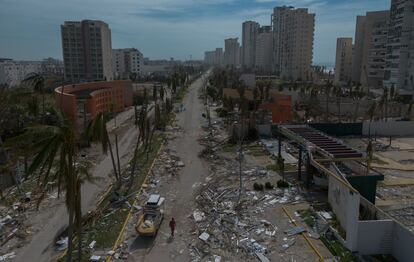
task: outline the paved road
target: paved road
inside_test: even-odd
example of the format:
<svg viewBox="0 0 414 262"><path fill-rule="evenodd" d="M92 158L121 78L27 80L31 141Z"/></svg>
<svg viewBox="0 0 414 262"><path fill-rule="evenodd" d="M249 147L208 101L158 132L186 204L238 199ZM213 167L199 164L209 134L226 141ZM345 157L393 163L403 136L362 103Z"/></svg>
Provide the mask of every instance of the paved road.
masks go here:
<svg viewBox="0 0 414 262"><path fill-rule="evenodd" d="M182 128L184 133L169 143L167 147L175 152L185 164L177 179L166 185L162 185L159 189L162 195L167 195L165 219L158 233L157 237L153 243L141 242L135 238L130 240L131 251L133 252L127 261L189 261L187 239L190 239L190 229L183 225L186 221L188 225L188 217L193 211L194 198L192 186L196 183L204 180L208 173L208 165L198 158L198 154L202 149L197 140L202 131L201 126L205 121L202 117L203 106L202 102L198 99L198 91L203 83L200 77L191 85L188 93L184 99L183 103L186 110L177 116L178 125ZM174 239L170 239L168 223L172 216L177 220L177 233Z"/></svg>
<svg viewBox="0 0 414 262"><path fill-rule="evenodd" d="M45 261L53 261L52 257L57 254L53 250L54 240L67 226L68 216L65 205L63 203L54 208L37 214L31 219L32 225L40 225L39 231L34 234L29 243L19 250L16 251L17 256L15 261L19 261L23 262L32 261L40 262ZM111 181L109 175L112 170L112 164L109 155L103 158L94 169L92 175L96 178L100 178L94 183L87 183L82 186L82 208L83 214L90 210L95 209L98 195L106 189ZM119 124L124 122L126 126L122 136L119 140L119 149L121 160L121 165L124 166L131 157L137 136L137 128L133 128L133 123L130 127L125 122L130 120L134 113L133 108L125 112L121 113L117 120ZM111 129L111 123L109 123L109 129Z"/></svg>

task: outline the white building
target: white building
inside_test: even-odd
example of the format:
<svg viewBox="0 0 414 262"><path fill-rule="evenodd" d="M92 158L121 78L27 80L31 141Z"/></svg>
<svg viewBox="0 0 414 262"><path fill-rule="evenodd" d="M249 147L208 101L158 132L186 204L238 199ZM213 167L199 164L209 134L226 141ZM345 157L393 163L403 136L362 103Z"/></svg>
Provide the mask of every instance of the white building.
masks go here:
<svg viewBox="0 0 414 262"><path fill-rule="evenodd" d="M399 89L401 95L402 93L414 94L414 0L392 0L391 3L389 28L388 33L387 45L386 64L384 85L388 87L394 86Z"/></svg>
<svg viewBox="0 0 414 262"><path fill-rule="evenodd" d="M238 67L240 64L240 56L241 50L239 42L238 43L238 38L228 38L230 39L225 39L225 45L224 60L224 64L229 66Z"/></svg>
<svg viewBox="0 0 414 262"><path fill-rule="evenodd" d="M71 82L75 82L101 80L113 80L112 65L112 54L111 32L107 24L101 21L91 20L84 20L82 21L66 21L61 27L61 31L63 55L65 70L65 78Z"/></svg>
<svg viewBox="0 0 414 262"><path fill-rule="evenodd" d="M275 7L272 19L273 21L273 36L274 58L273 64L274 66L274 70L279 74L281 78L285 78L295 80L299 79L306 80L310 78L313 55L314 26L315 24L315 14L310 14L306 8L301 8L295 9L291 7L282 6L284 7Z"/></svg>
<svg viewBox="0 0 414 262"><path fill-rule="evenodd" d="M11 87L20 85L21 81L25 79L28 74L33 73L42 73L42 61L23 61L5 60L0 63L0 84L5 84Z"/></svg>
<svg viewBox="0 0 414 262"><path fill-rule="evenodd" d="M132 48L127 48L123 49L112 49L112 69L114 73L114 79L129 79L131 74L138 76L142 74L142 69L144 61L143 55L138 49Z"/></svg>
<svg viewBox="0 0 414 262"><path fill-rule="evenodd" d="M41 63L41 73L48 75L64 76L64 66L63 61L57 59L51 58L46 58L48 59L44 59Z"/></svg>
<svg viewBox="0 0 414 262"><path fill-rule="evenodd" d="M241 58L242 58L241 64L246 67L254 67L255 63L256 42L258 31L260 27L259 23L252 21L247 21L242 24L242 54Z"/></svg>
<svg viewBox="0 0 414 262"><path fill-rule="evenodd" d="M271 26L262 26L258 31L256 42L255 61L255 65L256 69L262 72L272 72L272 66L273 44L273 38Z"/></svg>
<svg viewBox="0 0 414 262"><path fill-rule="evenodd" d="M215 65L223 65L224 61L224 57L223 48L216 48L215 51Z"/></svg>
<svg viewBox="0 0 414 262"><path fill-rule="evenodd" d="M336 53L335 68L335 72L334 83L337 85L345 85L349 83L352 79L352 65L353 49L352 38L337 38Z"/></svg>
<svg viewBox="0 0 414 262"><path fill-rule="evenodd" d="M204 54L204 63L208 64L209 65L214 65L215 63L215 58L216 54L215 51L206 51Z"/></svg>

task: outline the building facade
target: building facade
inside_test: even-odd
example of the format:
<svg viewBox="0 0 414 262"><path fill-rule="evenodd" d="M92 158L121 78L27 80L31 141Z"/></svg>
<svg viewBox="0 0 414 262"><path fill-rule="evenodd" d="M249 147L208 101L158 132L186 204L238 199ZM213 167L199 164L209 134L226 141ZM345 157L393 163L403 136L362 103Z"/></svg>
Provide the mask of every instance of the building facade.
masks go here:
<svg viewBox="0 0 414 262"><path fill-rule="evenodd" d="M127 48L123 49L112 49L112 69L114 73L114 79L130 79L132 73L137 76L142 75L142 69L144 61L143 55L140 51L135 48Z"/></svg>
<svg viewBox="0 0 414 262"><path fill-rule="evenodd" d="M204 54L204 63L208 64L209 65L214 65L215 63L215 55L216 55L215 51L206 51Z"/></svg>
<svg viewBox="0 0 414 262"><path fill-rule="evenodd" d="M63 61L57 59L51 58L46 58L48 59L44 59L41 63L41 72L44 74L48 75L63 76L64 74L64 66Z"/></svg>
<svg viewBox="0 0 414 262"><path fill-rule="evenodd" d="M10 59L2 59L0 62L0 84L5 84L10 87L18 86L29 74L37 73L38 74L48 75L63 76L64 69L62 61L52 58L48 58L41 61L17 61Z"/></svg>
<svg viewBox="0 0 414 262"><path fill-rule="evenodd" d="M353 65L353 82L360 83L365 87L369 87L378 88L382 87L382 83L384 78L385 66L385 59L387 36L389 17L389 11L377 11L373 12L367 12L365 16L358 16L357 20L355 38L355 49Z"/></svg>
<svg viewBox="0 0 414 262"><path fill-rule="evenodd" d="M4 84L10 87L18 86L25 79L28 74L35 73L42 73L42 61L23 61L5 60L0 63L0 84Z"/></svg>
<svg viewBox="0 0 414 262"><path fill-rule="evenodd" d="M304 8L300 8L296 9L292 7L282 6L284 7L275 7L274 10L272 19L273 23L273 32L274 62L273 60L274 69L281 77L294 80L307 80L310 75L313 56L314 24L315 26L315 14L308 13L308 9Z"/></svg>
<svg viewBox="0 0 414 262"><path fill-rule="evenodd" d="M273 44L273 38L271 26L262 26L258 31L256 42L255 61L255 66L258 71L263 72L272 72L272 66Z"/></svg>
<svg viewBox="0 0 414 262"><path fill-rule="evenodd" d="M85 20L81 21L66 21L61 27L62 46L65 71L65 77L67 81L76 83L83 81L105 80L109 80L113 79L112 66L112 55L111 32L107 24L101 21L91 20Z"/></svg>
<svg viewBox="0 0 414 262"><path fill-rule="evenodd" d="M228 38L230 39L225 39L225 45L224 60L224 64L228 66L238 67L240 64L240 55L241 51L239 41L238 43L238 38Z"/></svg>
<svg viewBox="0 0 414 262"><path fill-rule="evenodd" d="M215 65L223 65L224 61L223 62L224 58L223 48L216 48L215 51Z"/></svg>
<svg viewBox="0 0 414 262"><path fill-rule="evenodd" d="M353 49L352 38L338 38L337 41L336 49L335 72L334 83L337 85L345 85L352 81L352 65Z"/></svg>
<svg viewBox="0 0 414 262"><path fill-rule="evenodd" d="M387 36L386 65L384 81L384 86L391 87L393 86L399 89L400 93L414 94L414 1L410 0L392 0L391 2L389 27Z"/></svg>
<svg viewBox="0 0 414 262"><path fill-rule="evenodd" d="M104 81L92 82L70 85L61 86L55 89L54 93L55 97L56 106L63 111L68 118L75 123L78 130L82 130L87 127L88 123L95 118L98 113L103 112L120 112L133 104L132 82L129 80L116 80L114 81Z"/></svg>
<svg viewBox="0 0 414 262"><path fill-rule="evenodd" d="M361 75L361 65L362 61L363 47L365 32L365 28L366 16L357 16L356 20L355 35L355 39L353 55L352 64L352 81L355 83L360 83Z"/></svg>
<svg viewBox="0 0 414 262"><path fill-rule="evenodd" d="M241 62L242 66L249 67L254 67L255 63L256 42L258 31L260 27L259 23L252 21L247 21L242 24L242 42L241 51L242 49Z"/></svg>

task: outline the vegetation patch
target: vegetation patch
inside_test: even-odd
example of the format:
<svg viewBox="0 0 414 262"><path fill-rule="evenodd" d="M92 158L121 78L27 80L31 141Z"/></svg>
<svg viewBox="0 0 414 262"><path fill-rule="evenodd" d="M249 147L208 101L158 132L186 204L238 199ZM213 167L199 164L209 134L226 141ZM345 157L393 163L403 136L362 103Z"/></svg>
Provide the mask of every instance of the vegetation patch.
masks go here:
<svg viewBox="0 0 414 262"><path fill-rule="evenodd" d="M280 188L285 188L289 187L289 183L283 180L278 180L277 183L277 187Z"/></svg>
<svg viewBox="0 0 414 262"><path fill-rule="evenodd" d="M264 185L260 183L254 183L253 185L253 189L256 191L263 191L264 189Z"/></svg>

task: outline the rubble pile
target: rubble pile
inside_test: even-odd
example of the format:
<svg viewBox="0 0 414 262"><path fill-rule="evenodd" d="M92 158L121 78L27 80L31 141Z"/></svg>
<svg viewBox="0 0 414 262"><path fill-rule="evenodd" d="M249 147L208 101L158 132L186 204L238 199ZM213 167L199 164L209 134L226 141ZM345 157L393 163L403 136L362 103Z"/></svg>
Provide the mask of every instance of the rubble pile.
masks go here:
<svg viewBox="0 0 414 262"><path fill-rule="evenodd" d="M242 260L255 257L264 262L267 255L272 252L281 252L293 244L291 238L287 239L284 248L276 243L276 236L279 228L270 222L263 218L266 210L281 204L302 202L302 197L297 187L282 189L277 188L272 190L254 191L251 182L260 179L269 179L274 175L270 172L254 167L245 168L242 174L244 186L239 200L239 173L231 170L238 170L236 161L213 153L214 157L211 167L212 175L206 178L207 182L199 187L196 199L197 209L193 211L191 218L194 224L194 234L198 239L191 245L189 250L193 260L200 260L207 256L231 257L235 255Z"/></svg>
<svg viewBox="0 0 414 262"><path fill-rule="evenodd" d="M178 173L185 165L183 161L181 161L179 157L175 155L173 151L169 149L165 149L159 156L157 160L156 165L154 169L157 173L164 174L178 175Z"/></svg>
<svg viewBox="0 0 414 262"><path fill-rule="evenodd" d="M14 202L11 206L7 207L0 207L0 253L4 253L14 248L22 245L27 236L31 234L31 230L25 223L27 215L26 210L31 209L32 203L26 202ZM3 259L10 258L7 256Z"/></svg>

